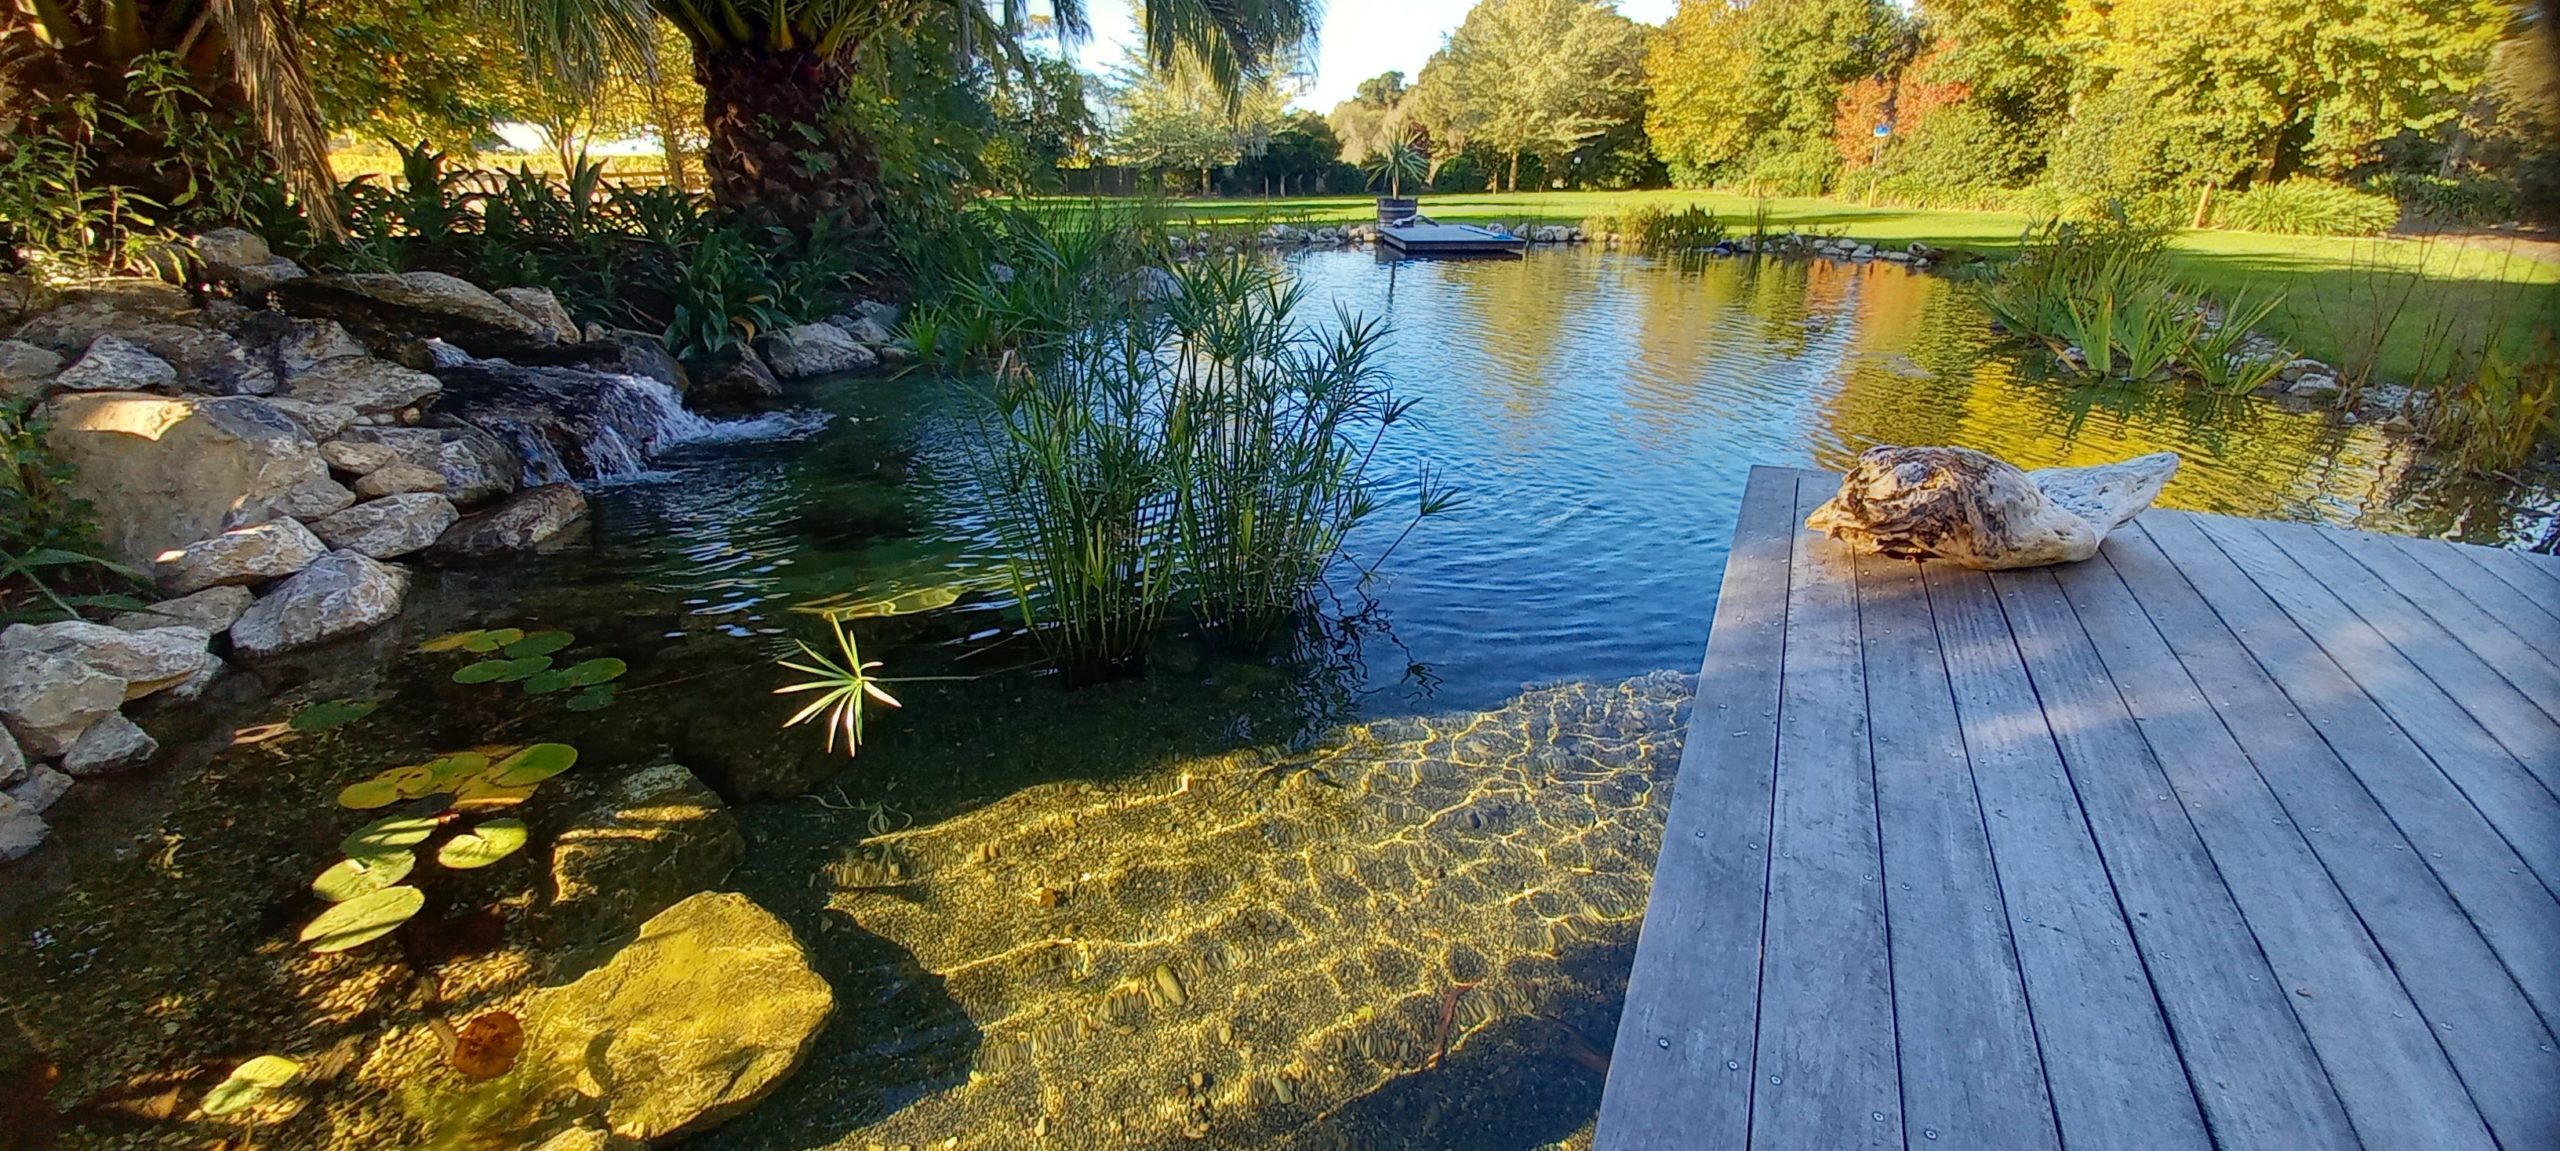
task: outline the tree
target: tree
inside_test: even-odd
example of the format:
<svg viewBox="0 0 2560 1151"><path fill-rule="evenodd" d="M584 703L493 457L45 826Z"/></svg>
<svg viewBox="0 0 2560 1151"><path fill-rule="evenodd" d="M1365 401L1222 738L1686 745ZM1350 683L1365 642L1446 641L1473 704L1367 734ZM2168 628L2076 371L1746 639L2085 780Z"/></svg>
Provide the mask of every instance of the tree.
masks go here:
<svg viewBox="0 0 2560 1151"><path fill-rule="evenodd" d="M1356 164L1365 162L1373 155L1407 138L1413 129L1405 102L1410 90L1401 71L1390 71L1359 83L1352 99L1338 103L1327 116L1328 125L1341 144L1340 160Z"/></svg>
<svg viewBox="0 0 2560 1151"><path fill-rule="evenodd" d="M1508 187L1517 191L1519 163L1524 154L1561 159L1588 140L1634 118L1642 108L1644 34L1641 27L1617 13L1610 0L1480 0L1426 66L1417 88L1421 117L1437 139L1467 139L1481 144L1507 159Z"/></svg>
<svg viewBox="0 0 2560 1151"><path fill-rule="evenodd" d="M1345 148L1325 118L1304 110L1285 112L1273 127L1261 152L1238 163L1235 176L1248 193L1258 189L1283 195L1322 189L1343 166L1341 155Z"/></svg>
<svg viewBox="0 0 2560 1151"><path fill-rule="evenodd" d="M1121 162L1140 169L1198 172L1202 193L1210 192L1214 170L1263 151L1290 95L1279 80L1265 72L1249 77L1239 91L1220 84L1210 63L1198 54L1184 49L1168 65L1156 66L1140 51L1133 51L1112 73L1109 90L1111 154Z"/></svg>
<svg viewBox="0 0 2560 1151"><path fill-rule="evenodd" d="M1018 194L1054 186L1061 166L1087 158L1097 128L1086 97L1084 73L1068 60L1050 55L1034 55L1018 76L1001 77L991 94L991 110L999 130L986 156L991 176Z"/></svg>
<svg viewBox="0 0 2560 1151"><path fill-rule="evenodd" d="M1742 6L1715 0L1685 0L1650 51L1646 67L1656 78L1646 119L1658 150L1686 182L1739 177L1803 193L1820 192L1839 164L1830 140L1843 87L1862 78L1890 76L1908 57L1915 39L1892 0L1762 0Z"/></svg>

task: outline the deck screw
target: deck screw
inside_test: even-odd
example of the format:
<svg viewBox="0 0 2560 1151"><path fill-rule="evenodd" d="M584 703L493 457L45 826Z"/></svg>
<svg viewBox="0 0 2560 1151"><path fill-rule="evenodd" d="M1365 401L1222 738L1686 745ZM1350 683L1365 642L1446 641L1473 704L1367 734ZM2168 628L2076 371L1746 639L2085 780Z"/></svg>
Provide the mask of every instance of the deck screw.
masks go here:
<svg viewBox="0 0 2560 1151"><path fill-rule="evenodd" d="M1782 1077L1773 1074L1770 1078L1770 1083L1774 1086L1782 1083Z"/></svg>
<svg viewBox="0 0 2560 1151"><path fill-rule="evenodd" d="M1933 1129L1924 1129L1924 1135L1926 1139L1934 1141L1938 1138L1937 1132Z"/></svg>
<svg viewBox="0 0 2560 1151"><path fill-rule="evenodd" d="M1657 1041L1659 1047L1666 1050L1670 1048L1672 1042L1666 1037L1660 1037Z"/></svg>
<svg viewBox="0 0 2560 1151"><path fill-rule="evenodd" d="M1728 1060L1728 1070L1738 1070L1738 1061L1734 1060ZM2550 1049L2546 1046L2544 1049L2547 1051Z"/></svg>

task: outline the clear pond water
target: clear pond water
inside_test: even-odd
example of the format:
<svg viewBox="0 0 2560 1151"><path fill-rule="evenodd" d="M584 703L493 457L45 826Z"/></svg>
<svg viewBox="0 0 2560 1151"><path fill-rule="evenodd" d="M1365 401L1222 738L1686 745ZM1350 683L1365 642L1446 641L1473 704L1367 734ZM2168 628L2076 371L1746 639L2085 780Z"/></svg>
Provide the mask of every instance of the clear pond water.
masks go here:
<svg viewBox="0 0 2560 1151"><path fill-rule="evenodd" d="M406 614L374 636L231 678L210 710L165 719L170 761L142 778L83 785L58 810L57 844L8 873L0 951L0 1127L62 1147L201 1146L228 1128L186 1115L204 1088L245 1056L281 1050L312 1069L261 1146L518 1146L537 1103L442 1071L433 1021L504 1007L597 957L537 947L544 831L616 777L672 758L733 798L750 850L730 882L794 927L840 1004L802 1070L761 1107L695 1141L706 1148L1531 1148L1587 1144L1734 510L1751 464L1839 467L1877 442L1962 443L2036 467L2174 448L2187 462L2165 501L2184 507L2520 544L2549 530L2550 483L2444 483L2387 434L2269 405L2056 379L2040 354L1999 342L1951 283L1888 265L1783 262L1676 265L1580 249L1510 262L1385 264L1357 251L1292 257L1315 300L1394 322L1388 370L1418 409L1382 459L1391 507L1352 547L1374 577L1346 568L1290 650L1245 657L1175 634L1140 679L1066 691L1015 634L968 472L966 390L922 379L820 383L793 397L804 417L707 431L638 481L597 491L589 526L551 554L505 567L422 573ZM383 944L320 958L292 941L318 905L305 887L360 818L335 806L337 789L386 768L477 744L537 740L578 745L581 765L524 807L536 850L432 889L429 911ZM902 596L943 607L856 623L866 654L909 682L850 764L793 729L772 660L815 626L803 607ZM456 659L414 649L458 627L566 628L574 655L626 661L619 700L590 713L498 686L452 683ZM345 727L243 743L235 733L332 697L381 702ZM1466 496L1388 551L1426 463Z"/></svg>

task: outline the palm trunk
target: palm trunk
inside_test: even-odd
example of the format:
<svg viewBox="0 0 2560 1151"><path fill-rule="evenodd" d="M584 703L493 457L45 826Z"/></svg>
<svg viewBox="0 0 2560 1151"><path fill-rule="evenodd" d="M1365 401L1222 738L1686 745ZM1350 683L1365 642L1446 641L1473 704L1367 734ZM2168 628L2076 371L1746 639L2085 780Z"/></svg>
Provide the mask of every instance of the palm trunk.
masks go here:
<svg viewBox="0 0 2560 1151"><path fill-rule="evenodd" d="M859 227L873 224L878 218L878 159L873 142L828 114L829 107L844 89L850 63L805 50L742 46L695 52L695 72L706 94L705 123L710 141L704 164L714 201L754 221L804 233L819 220L835 217Z"/></svg>

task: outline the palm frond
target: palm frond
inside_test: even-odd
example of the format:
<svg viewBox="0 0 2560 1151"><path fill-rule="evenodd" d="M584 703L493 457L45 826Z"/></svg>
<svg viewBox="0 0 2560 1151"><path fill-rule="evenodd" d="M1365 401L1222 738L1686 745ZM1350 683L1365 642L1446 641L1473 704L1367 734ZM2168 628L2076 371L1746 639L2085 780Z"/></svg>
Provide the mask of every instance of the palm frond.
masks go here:
<svg viewBox="0 0 2560 1151"><path fill-rule="evenodd" d="M285 176L287 188L300 202L311 222L332 237L344 234L336 203L337 184L328 155L327 134L309 77L302 64L294 21L280 0L211 0L208 12L229 43L234 80L246 98L250 114Z"/></svg>

